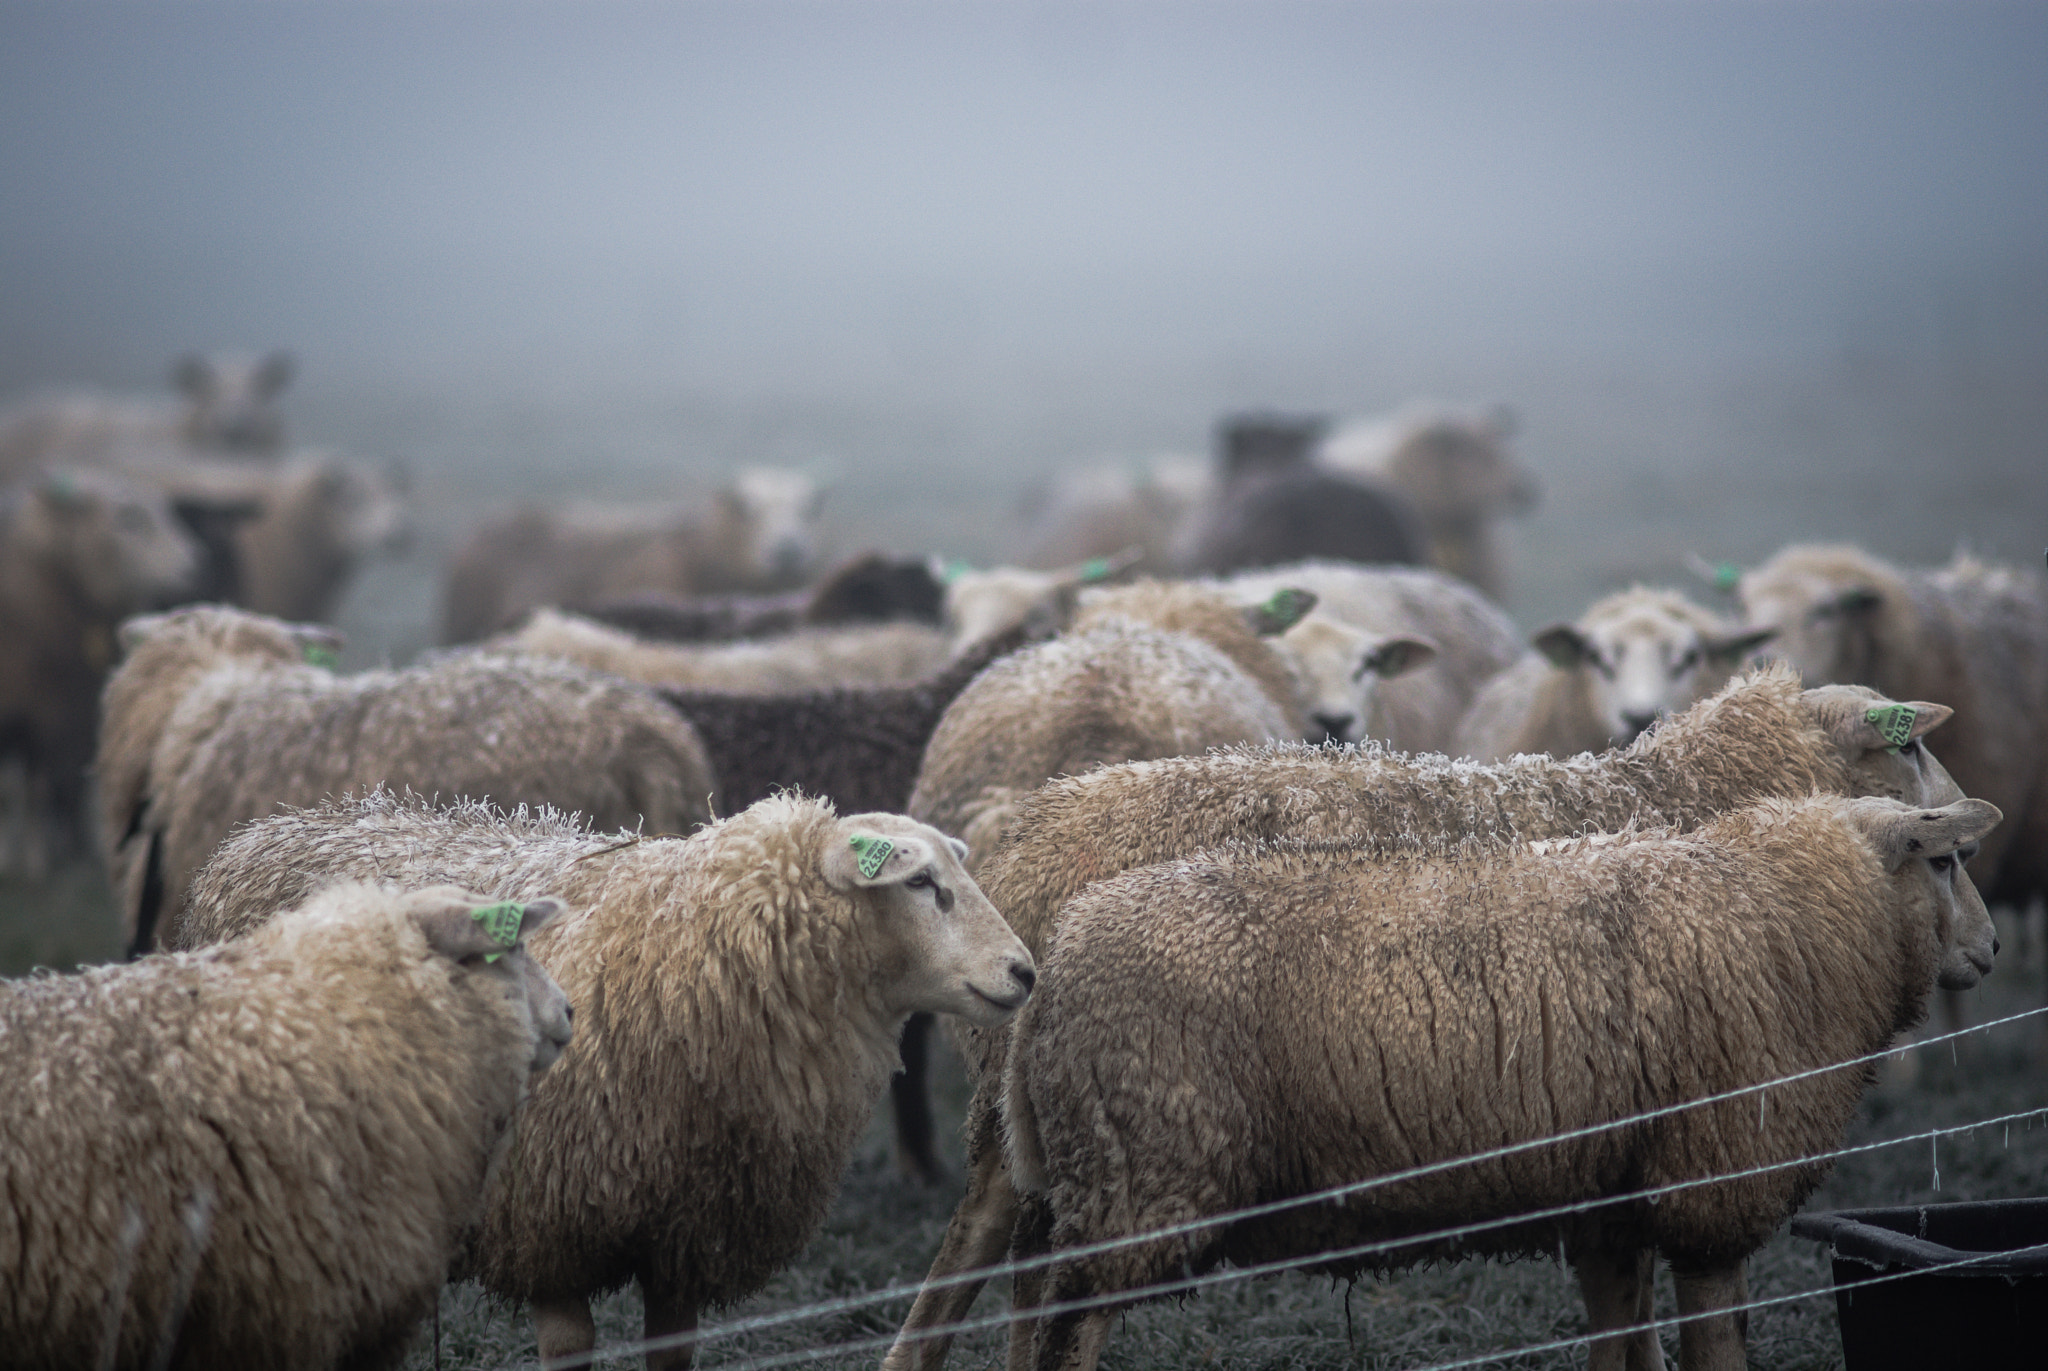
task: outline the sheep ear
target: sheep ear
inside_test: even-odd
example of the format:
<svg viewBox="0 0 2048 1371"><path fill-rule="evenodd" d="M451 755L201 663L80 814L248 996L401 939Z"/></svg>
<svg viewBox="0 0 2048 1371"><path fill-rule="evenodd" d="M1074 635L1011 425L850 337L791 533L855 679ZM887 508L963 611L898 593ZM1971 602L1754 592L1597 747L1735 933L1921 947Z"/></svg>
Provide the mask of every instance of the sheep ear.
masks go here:
<svg viewBox="0 0 2048 1371"><path fill-rule="evenodd" d="M971 848L967 842L958 837L947 835L947 842L953 850L957 859L964 864L968 859L971 853Z"/></svg>
<svg viewBox="0 0 2048 1371"><path fill-rule="evenodd" d="M162 613L133 616L121 623L116 631L116 640L122 655L130 654L168 620L169 615Z"/></svg>
<svg viewBox="0 0 2048 1371"><path fill-rule="evenodd" d="M1744 569L1737 563L1730 561L1711 562L1694 552L1685 559L1687 568L1702 581L1717 592L1732 595L1738 590Z"/></svg>
<svg viewBox="0 0 2048 1371"><path fill-rule="evenodd" d="M821 861L821 872L829 886L841 890L898 884L932 863L934 853L923 839L912 835L885 835L852 823L841 823L833 838L828 839Z"/></svg>
<svg viewBox="0 0 2048 1371"><path fill-rule="evenodd" d="M1531 639L1532 645L1553 665L1561 669L1572 669L1593 659L1596 654L1591 641L1571 623L1558 623L1540 630Z"/></svg>
<svg viewBox="0 0 2048 1371"><path fill-rule="evenodd" d="M346 637L339 630L326 625L306 623L293 623L288 626L289 635L299 647L302 658L306 664L333 670L338 664L338 654L346 645Z"/></svg>
<svg viewBox="0 0 2048 1371"><path fill-rule="evenodd" d="M1852 721L1853 741L1866 750L1885 749L1896 751L1908 742L1919 739L1952 717L1954 712L1949 706L1918 701L1907 703L1887 703L1866 708Z"/></svg>
<svg viewBox="0 0 2048 1371"><path fill-rule="evenodd" d="M1779 631L1775 626L1725 635L1714 635L1703 637L1701 647L1708 657L1722 661L1738 661L1777 636Z"/></svg>
<svg viewBox="0 0 2048 1371"><path fill-rule="evenodd" d="M1093 585L1106 583L1135 565L1143 557L1143 547L1133 545L1108 556L1091 558L1055 574L1060 578L1076 585Z"/></svg>
<svg viewBox="0 0 2048 1371"><path fill-rule="evenodd" d="M1308 615L1318 603L1318 597L1313 591L1296 587L1288 587L1276 591L1265 601L1258 605L1247 607L1244 611L1247 624L1257 636L1275 636L1284 633Z"/></svg>
<svg viewBox="0 0 2048 1371"><path fill-rule="evenodd" d="M2000 809L1984 800L1965 798L1941 809L1888 806L1864 811L1858 815L1861 825L1889 871L1897 871L1906 861L1945 856L1981 839L2004 818Z"/></svg>
<svg viewBox="0 0 2048 1371"><path fill-rule="evenodd" d="M1852 617L1870 613L1879 607L1883 599L1878 591L1865 587L1855 587L1844 591L1817 607L1815 613L1829 616Z"/></svg>
<svg viewBox="0 0 2048 1371"><path fill-rule="evenodd" d="M528 902L485 902L462 891L421 891L423 907L413 915L430 945L438 952L457 961L480 955L491 961L523 943L525 939L561 914L566 907L558 898L543 898Z"/></svg>
<svg viewBox="0 0 2048 1371"><path fill-rule="evenodd" d="M1426 665L1439 654L1436 645L1424 639L1403 636L1384 639L1366 653L1352 678L1360 681L1367 673L1383 678L1392 678Z"/></svg>

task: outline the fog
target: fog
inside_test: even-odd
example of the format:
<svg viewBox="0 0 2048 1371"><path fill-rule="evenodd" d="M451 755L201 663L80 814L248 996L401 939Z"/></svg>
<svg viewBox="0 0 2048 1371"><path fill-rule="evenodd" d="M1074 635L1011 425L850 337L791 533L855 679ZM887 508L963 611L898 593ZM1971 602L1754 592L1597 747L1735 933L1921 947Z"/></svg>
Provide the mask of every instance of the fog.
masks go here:
<svg viewBox="0 0 2048 1371"><path fill-rule="evenodd" d="M1892 482L1884 519L1756 515L1682 536L1745 556L1809 530L1936 557L1958 541L2038 557L2048 503L2048 6L1940 4L954 4L102 3L0 4L0 401L51 384L153 387L184 348L291 346L304 372L290 400L300 435L415 462L430 494L501 498L514 486L630 490L753 457L831 463L850 492L875 479L924 482L916 520L868 492L841 505L882 539L1001 556L1005 499L1035 474L1108 455L1202 446L1218 413L1248 405L1368 414L1420 395L1515 404L1528 460L1550 478L1549 516L1625 488L1632 517L1738 470L1791 473L1816 509L1835 478ZM1646 562L1625 548L1570 578L1536 567L1517 609L1571 611L1584 590ZM1539 519L1526 528L1525 566L1585 532ZM1945 492L1938 519L1907 518L1916 472Z"/></svg>

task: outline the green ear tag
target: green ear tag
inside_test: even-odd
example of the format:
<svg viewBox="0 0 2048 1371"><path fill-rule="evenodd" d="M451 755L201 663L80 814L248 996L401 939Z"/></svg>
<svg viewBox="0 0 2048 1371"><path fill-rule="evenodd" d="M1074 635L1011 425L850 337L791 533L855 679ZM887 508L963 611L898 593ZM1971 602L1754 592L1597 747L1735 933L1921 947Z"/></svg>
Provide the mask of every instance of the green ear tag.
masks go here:
<svg viewBox="0 0 2048 1371"><path fill-rule="evenodd" d="M1737 564L1725 561L1716 564L1713 570L1712 583L1716 591L1731 592L1737 588L1743 569Z"/></svg>
<svg viewBox="0 0 2048 1371"><path fill-rule="evenodd" d="M1866 710L1866 721L1875 726L1888 745L1887 750L1895 753L1912 739L1912 729L1918 713L1912 705L1895 704Z"/></svg>
<svg viewBox="0 0 2048 1371"><path fill-rule="evenodd" d="M1263 606L1264 612L1281 625L1290 627L1306 615L1311 606L1307 598L1293 588L1284 588L1275 592Z"/></svg>
<svg viewBox="0 0 2048 1371"><path fill-rule="evenodd" d="M872 879L877 875L894 849L893 843L888 839L856 833L849 838L849 844L858 853L857 868L863 878Z"/></svg>
<svg viewBox="0 0 2048 1371"><path fill-rule="evenodd" d="M961 559L950 559L944 565L941 572L941 579L944 584L951 585L961 577L973 570L971 564Z"/></svg>
<svg viewBox="0 0 2048 1371"><path fill-rule="evenodd" d="M1110 564L1106 558L1092 558L1083 563L1079 572L1079 580L1083 583L1092 583L1106 579L1110 572Z"/></svg>
<svg viewBox="0 0 2048 1371"><path fill-rule="evenodd" d="M487 936L493 941L508 948L516 944L525 912L525 905L515 902L501 902L474 909L471 913L472 918L481 924ZM496 962L503 954L494 952L485 955L486 962Z"/></svg>
<svg viewBox="0 0 2048 1371"><path fill-rule="evenodd" d="M334 650L322 644L309 643L302 646L302 658L306 664L331 671L338 667L338 657Z"/></svg>

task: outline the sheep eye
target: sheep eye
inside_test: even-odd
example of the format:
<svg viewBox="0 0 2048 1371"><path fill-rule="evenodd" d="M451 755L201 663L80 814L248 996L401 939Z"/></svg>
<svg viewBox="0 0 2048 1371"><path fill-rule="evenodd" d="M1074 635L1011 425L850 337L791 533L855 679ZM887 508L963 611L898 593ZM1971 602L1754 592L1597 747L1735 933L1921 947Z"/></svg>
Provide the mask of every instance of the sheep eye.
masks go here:
<svg viewBox="0 0 2048 1371"><path fill-rule="evenodd" d="M1696 647L1688 649L1678 660L1673 667L1673 675L1679 675L1694 668L1700 660L1700 652Z"/></svg>
<svg viewBox="0 0 2048 1371"><path fill-rule="evenodd" d="M919 871L905 880L904 885L909 888L927 888L935 886L935 880L929 869Z"/></svg>
<svg viewBox="0 0 2048 1371"><path fill-rule="evenodd" d="M1946 872L1956 865L1956 860L1952 853L1930 858L1930 866L1937 871Z"/></svg>

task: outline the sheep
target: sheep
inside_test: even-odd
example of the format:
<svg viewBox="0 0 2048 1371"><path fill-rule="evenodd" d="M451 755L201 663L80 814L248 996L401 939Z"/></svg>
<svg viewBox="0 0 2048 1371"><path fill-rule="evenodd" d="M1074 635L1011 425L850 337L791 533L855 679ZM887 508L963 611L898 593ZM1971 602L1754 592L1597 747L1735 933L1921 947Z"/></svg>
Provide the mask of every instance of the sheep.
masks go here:
<svg viewBox="0 0 2048 1371"><path fill-rule="evenodd" d="M534 955L560 980L578 1009L578 1040L529 1102L518 1152L489 1192L473 1273L493 1293L533 1304L543 1361L570 1358L592 1347L589 1296L637 1280L650 1341L689 1332L700 1308L744 1298L801 1249L823 1218L841 1174L897 1059L898 1031L911 1011L955 1013L987 1027L1005 1021L1031 990L1032 959L962 868L956 842L899 814L838 816L827 801L782 794L680 840L595 836L552 814L509 818L474 803L444 811L386 795L271 817L236 834L195 882L188 931L205 936L230 936L270 904L309 883L375 872L387 879L462 879L507 900L546 888L578 912L534 942ZM688 1365L687 1347L650 1350L650 1368Z"/></svg>
<svg viewBox="0 0 2048 1371"><path fill-rule="evenodd" d="M1354 681L1356 718L1343 730L1329 730L1339 742L1378 738L1400 752L1444 752L1452 748L1457 725L1481 686L1519 658L1519 631L1502 611L1464 581L1433 569L1361 565L1334 561L1308 561L1232 576L1222 584L1249 603L1288 585L1304 587L1318 596L1315 619L1343 623L1374 637L1380 651L1405 652L1393 645L1405 637L1434 650L1408 662L1406 671L1385 672L1377 683ZM1341 702L1342 679L1331 679L1326 655L1321 679L1333 702ZM1284 646L1305 633L1306 624L1281 639ZM1356 688L1371 683L1369 694Z"/></svg>
<svg viewBox="0 0 2048 1371"><path fill-rule="evenodd" d="M756 638L810 627L892 622L941 623L946 588L928 558L896 558L869 551L844 561L804 589L776 594L715 594L684 596L651 590L592 603L586 610L588 617L643 638L687 642Z"/></svg>
<svg viewBox="0 0 2048 1371"><path fill-rule="evenodd" d="M1427 546L1419 518L1403 495L1386 485L1304 466L1250 473L1228 481L1189 521L1177 551L1178 568L1189 574L1221 574L1315 557L1413 565L1423 563Z"/></svg>
<svg viewBox="0 0 2048 1371"><path fill-rule="evenodd" d="M1322 441L1315 456L1324 467L1349 476L1384 479L1418 509L1426 531L1429 565L1464 579L1494 599L1502 599L1506 585L1493 526L1502 518L1527 512L1538 501L1538 481L1510 457L1505 444L1513 429L1512 416L1501 409L1473 415L1417 405L1388 419L1342 428Z"/></svg>
<svg viewBox="0 0 2048 1371"><path fill-rule="evenodd" d="M1560 757L1627 744L1658 720L1718 691L1775 629L1737 629L1675 592L1638 586L1597 600L1575 623L1554 624L1533 636L1534 651L1494 678L1479 692L1456 732L1455 751L1481 761L1498 761L1519 753L1545 753Z"/></svg>
<svg viewBox="0 0 2048 1371"><path fill-rule="evenodd" d="M1743 1303L1742 1264L1828 1174L1829 1162L1804 1160L1838 1146L1873 1072L1869 1063L1659 1119L1174 1238L1058 1257L1070 1249L1597 1125L1876 1053L1923 1017L1932 986L1971 987L1992 967L1995 932L1958 855L2002 817L1981 799L1929 810L1882 798L1764 800L1685 834L1663 829L1501 851L1481 844L1450 856L1371 856L1348 844L1253 844L1135 871L1096 885L1068 906L1046 963L1045 987L1016 1023L1004 1095L1015 1186L1035 1196L1026 1252L1042 1241L1058 1259L1037 1284L1055 1304L1129 1292L1127 1300L1044 1318L1036 1350L1040 1371L1091 1371L1116 1310L1187 1271L1295 1257L1335 1274L1469 1255L1562 1256L1576 1268L1595 1335L1647 1316L1652 1253L1670 1261L1681 1313L1711 1316L1681 1325L1681 1363L1699 1371L1742 1371L1742 1320L1715 1311ZM1594 1368L1661 1364L1654 1334L1622 1334L1592 1343ZM1770 1170L1639 1198L1643 1190L1754 1169ZM1580 1214L1513 1223L1517 1215L1605 1200ZM1475 1235L1403 1243L1436 1230L1484 1223Z"/></svg>
<svg viewBox="0 0 2048 1371"><path fill-rule="evenodd" d="M452 558L444 583L444 643L460 644L511 628L542 604L574 609L636 591L657 590L679 593L788 589L800 584L813 572L818 555L816 520L822 492L800 472L769 468L740 469L704 511L681 511L575 504L557 511L531 505L476 528Z"/></svg>
<svg viewBox="0 0 2048 1371"><path fill-rule="evenodd" d="M19 765L20 812L10 816L15 859L24 870L40 875L50 863L88 850L87 770L94 752L97 696L114 660L115 630L124 617L178 598L197 572L197 551L159 496L112 473L81 467L60 470L0 494L0 675L0 758Z"/></svg>
<svg viewBox="0 0 2048 1371"><path fill-rule="evenodd" d="M1300 739L1309 728L1298 681L1271 643L1314 607L1313 595L1279 590L1266 604L1240 609L1210 586L1149 581L1086 595L1069 632L1006 657L978 675L945 712L930 738L906 810L911 816L967 840L970 873L986 858L1021 799L1045 780L1105 763L1183 755L1229 744Z"/></svg>
<svg viewBox="0 0 2048 1371"><path fill-rule="evenodd" d="M344 884L320 891L238 942L200 952L0 984L0 1091L9 1103L0 1145L0 1338L9 1367L395 1367L480 1217L487 1176L500 1165L528 1082L571 1040L568 999L526 952L526 941L563 910L552 899L485 911L481 898L446 886L402 893L372 884Z"/></svg>
<svg viewBox="0 0 2048 1371"><path fill-rule="evenodd" d="M1562 761L1531 755L1493 766L1387 753L1376 748L1232 748L1201 756L1117 765L1048 783L1030 797L977 877L1035 955L1048 947L1060 907L1093 881L1233 841L1361 838L1372 833L1405 833L1443 843L1471 836L1528 840L1619 828L1636 821L1694 826L1728 809L1768 796L1877 795L1934 808L1963 798L1954 782L1919 742L1953 712L1928 701L1901 706L1865 688L1834 686L1802 691L1794 673L1775 667L1754 672L1620 751ZM967 1031L959 1042L975 1085L966 1123L970 1183L930 1271L933 1280L970 1271L999 1258L1013 1226L1016 1202L1001 1164L998 1088L1008 1036ZM977 1282L922 1290L885 1365L929 1370L942 1364L950 1339L922 1331L958 1320L979 1290Z"/></svg>
<svg viewBox="0 0 2048 1371"><path fill-rule="evenodd" d="M219 606L199 606L132 621L121 630L127 659L107 683L99 760L102 816L114 889L131 951L148 951L162 921L176 919L189 878L234 826L272 811L383 783L446 796L488 797L498 804L547 803L578 812L600 830L644 824L650 832L679 832L710 817L715 782L702 744L686 722L640 687L562 662L461 653L424 666L341 677L305 659L334 643L333 634Z"/></svg>
<svg viewBox="0 0 2048 1371"><path fill-rule="evenodd" d="M566 660L646 684L757 694L846 686L903 684L942 668L950 656L950 638L936 627L917 624L880 624L800 631L769 639L713 643L652 643L586 618L542 608L517 631L490 641L492 648Z"/></svg>
<svg viewBox="0 0 2048 1371"><path fill-rule="evenodd" d="M106 464L134 452L173 449L222 453L245 459L266 459L283 444L283 423L273 401L291 379L295 367L289 354L274 351L259 358L190 354L177 362L171 379L184 398L179 402L87 392L29 398L0 414L0 480L13 481L52 467Z"/></svg>
<svg viewBox="0 0 2048 1371"><path fill-rule="evenodd" d="M1022 625L1048 633L1065 626L1071 618L1082 588L1109 582L1137 563L1139 551L1129 548L1049 571L1010 566L977 570L960 563L945 564L940 570L944 588L942 623L951 636L956 652Z"/></svg>
<svg viewBox="0 0 2048 1371"><path fill-rule="evenodd" d="M1906 570L1850 546L1794 545L1741 576L1737 591L1747 623L1777 632L1772 648L1811 681L1865 684L1890 695L1921 694L1953 704L1958 718L1933 749L1966 792L1999 805L2011 819L1989 838L1972 866L1989 902L2020 905L2048 892L2048 584L2036 569L1994 567L1962 554L1941 570Z"/></svg>
<svg viewBox="0 0 2048 1371"><path fill-rule="evenodd" d="M1173 454L1154 458L1138 473L1122 468L1073 470L1057 474L1031 513L1019 560L1026 567L1051 569L1135 549L1134 570L1160 576L1173 570L1180 531L1192 512L1210 496L1215 479L1203 457Z"/></svg>

